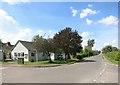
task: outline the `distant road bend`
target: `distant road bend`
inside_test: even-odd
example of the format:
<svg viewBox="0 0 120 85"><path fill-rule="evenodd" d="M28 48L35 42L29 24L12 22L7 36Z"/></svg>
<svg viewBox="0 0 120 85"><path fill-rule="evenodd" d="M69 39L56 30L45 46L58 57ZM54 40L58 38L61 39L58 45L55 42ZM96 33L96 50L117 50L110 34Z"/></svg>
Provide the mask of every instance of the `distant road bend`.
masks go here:
<svg viewBox="0 0 120 85"><path fill-rule="evenodd" d="M3 67L2 80L3 83L118 83L118 66L112 64L105 59L102 58L102 55L96 55L98 56L94 56L82 62L80 62L70 65L65 65L56 67L44 68L36 68L18 67Z"/></svg>

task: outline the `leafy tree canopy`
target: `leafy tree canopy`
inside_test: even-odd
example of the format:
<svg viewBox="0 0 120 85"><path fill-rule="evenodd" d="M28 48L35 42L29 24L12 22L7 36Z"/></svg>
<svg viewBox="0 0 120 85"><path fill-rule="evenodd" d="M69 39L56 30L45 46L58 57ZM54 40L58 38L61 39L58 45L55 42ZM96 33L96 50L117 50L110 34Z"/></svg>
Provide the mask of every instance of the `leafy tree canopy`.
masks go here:
<svg viewBox="0 0 120 85"><path fill-rule="evenodd" d="M114 51L118 51L118 48L117 47L113 47L110 45L108 45L102 48L102 53L106 53Z"/></svg>
<svg viewBox="0 0 120 85"><path fill-rule="evenodd" d="M55 34L54 38L53 39L54 42L56 47L60 49L58 50L61 51L67 54L71 53L72 54L73 53L80 52L82 48L81 44L82 42L82 38L78 33L77 31L73 31L72 28L68 27L66 27L66 28L62 30Z"/></svg>

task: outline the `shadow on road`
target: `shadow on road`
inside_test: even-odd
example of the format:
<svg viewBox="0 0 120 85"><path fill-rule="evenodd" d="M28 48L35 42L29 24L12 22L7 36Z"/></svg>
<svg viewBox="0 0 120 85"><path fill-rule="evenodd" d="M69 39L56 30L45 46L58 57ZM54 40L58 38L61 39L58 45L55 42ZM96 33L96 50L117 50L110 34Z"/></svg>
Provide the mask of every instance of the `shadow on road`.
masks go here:
<svg viewBox="0 0 120 85"><path fill-rule="evenodd" d="M81 61L76 61L79 62L97 62L94 60L79 60Z"/></svg>

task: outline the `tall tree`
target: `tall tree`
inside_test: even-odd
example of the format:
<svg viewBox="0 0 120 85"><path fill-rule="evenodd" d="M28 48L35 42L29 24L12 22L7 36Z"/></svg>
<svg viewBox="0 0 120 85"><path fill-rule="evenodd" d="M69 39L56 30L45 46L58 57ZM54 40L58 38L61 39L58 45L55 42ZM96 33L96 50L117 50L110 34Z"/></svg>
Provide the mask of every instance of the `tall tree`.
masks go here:
<svg viewBox="0 0 120 85"><path fill-rule="evenodd" d="M49 38L48 39L44 39L44 54L45 52L48 56L51 63L52 61L50 56L50 52L53 52L54 54L55 50L55 46L53 42L53 39Z"/></svg>
<svg viewBox="0 0 120 85"><path fill-rule="evenodd" d="M38 52L43 52L45 55L46 53L49 58L50 62L52 62L50 55L50 52L54 52L54 47L53 40L49 38L50 39L45 39L41 36L37 35L33 37L33 44L37 51Z"/></svg>
<svg viewBox="0 0 120 85"><path fill-rule="evenodd" d="M112 47L112 51L118 51L118 48L116 47Z"/></svg>
<svg viewBox="0 0 120 85"><path fill-rule="evenodd" d="M110 45L108 45L102 48L102 53L105 53L112 52L112 46Z"/></svg>
<svg viewBox="0 0 120 85"><path fill-rule="evenodd" d="M42 36L36 35L35 35L32 40L33 44L35 48L38 52L43 52L44 50L44 40Z"/></svg>
<svg viewBox="0 0 120 85"><path fill-rule="evenodd" d="M0 49L2 49L2 42L0 38Z"/></svg>
<svg viewBox="0 0 120 85"><path fill-rule="evenodd" d="M92 49L93 45L94 47L95 41L96 40L92 39L90 41L90 38L87 43L90 48Z"/></svg>
<svg viewBox="0 0 120 85"><path fill-rule="evenodd" d="M85 46L84 51L88 56L91 56L92 52L93 52L90 46Z"/></svg>
<svg viewBox="0 0 120 85"><path fill-rule="evenodd" d="M72 31L72 28L68 27L66 27L66 28L62 30L55 34L54 38L53 39L54 42L56 47L57 47L59 51L63 52L67 55L69 56L69 55L73 53L80 52L82 48L81 44L82 42L81 38L82 40L82 38L78 33L77 31Z"/></svg>

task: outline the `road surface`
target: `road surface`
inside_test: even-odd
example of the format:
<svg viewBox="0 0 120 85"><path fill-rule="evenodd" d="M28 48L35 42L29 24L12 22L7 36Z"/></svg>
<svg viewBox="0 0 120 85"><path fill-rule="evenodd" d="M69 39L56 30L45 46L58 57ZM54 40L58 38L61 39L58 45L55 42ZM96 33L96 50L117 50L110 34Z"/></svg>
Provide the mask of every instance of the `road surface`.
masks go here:
<svg viewBox="0 0 120 85"><path fill-rule="evenodd" d="M105 59L103 59L101 55L99 55L90 58L84 61L69 65L65 65L56 67L42 68L20 67L4 67L2 75L2 82L5 83L118 83L118 66L112 64Z"/></svg>

